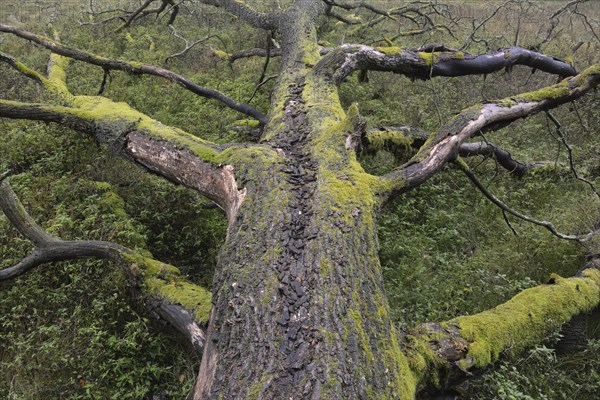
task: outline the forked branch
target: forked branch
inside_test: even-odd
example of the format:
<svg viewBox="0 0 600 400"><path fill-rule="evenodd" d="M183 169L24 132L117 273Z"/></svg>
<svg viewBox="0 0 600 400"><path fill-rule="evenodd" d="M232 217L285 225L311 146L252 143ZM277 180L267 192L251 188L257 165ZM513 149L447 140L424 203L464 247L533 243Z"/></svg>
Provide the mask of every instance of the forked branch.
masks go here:
<svg viewBox="0 0 600 400"><path fill-rule="evenodd" d="M7 181L5 173L0 184L0 207L9 220L25 238L29 239L34 245L34 250L15 266L0 270L0 282L13 279L41 265L53 262L89 258L105 259L117 263L126 274L130 287L134 289L138 302L151 312L159 315L184 335L197 352L202 352L206 335L200 327L207 323L212 298L208 291L188 281L175 267L144 257L138 253L112 242L102 241L64 241L48 235L33 219L27 212Z"/></svg>
<svg viewBox="0 0 600 400"><path fill-rule="evenodd" d="M446 163L455 159L461 146L468 139L485 131L497 130L508 125L514 121L537 113L546 110L551 109L580 97L600 84L600 65L595 65L587 69L577 76L563 80L558 84L531 92L525 93L498 101L490 102L474 106L461 112L429 138L425 144L411 160L382 178L390 181L392 189L384 195L392 197L416 187L439 171Z"/></svg>
<svg viewBox="0 0 600 400"><path fill-rule="evenodd" d="M375 149L385 148L395 153L401 153L406 155L407 149L415 151L422 147L431 134L423 129L405 126L400 127L383 127L372 129L367 131L363 138L362 145L367 151ZM532 169L548 166L548 162L533 162L529 163L517 160L505 149L495 144L488 141L462 143L458 149L458 154L462 157L470 157L479 156L488 158L492 158L503 168L516 177L520 177L524 175Z"/></svg>

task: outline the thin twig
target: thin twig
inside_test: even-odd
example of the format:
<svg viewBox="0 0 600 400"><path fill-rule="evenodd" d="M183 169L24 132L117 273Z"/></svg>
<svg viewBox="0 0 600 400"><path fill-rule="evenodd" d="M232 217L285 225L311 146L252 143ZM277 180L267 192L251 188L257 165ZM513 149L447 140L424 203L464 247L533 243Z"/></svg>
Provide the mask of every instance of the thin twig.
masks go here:
<svg viewBox="0 0 600 400"><path fill-rule="evenodd" d="M538 220L523 214L511 208L488 190L468 166L465 162L459 159L455 162L459 167L477 188L494 204L504 211L516 217L525 221L545 228L556 237L566 240L581 242L587 241L599 232L597 231L592 231L585 235L575 235L560 233L551 222Z"/></svg>
<svg viewBox="0 0 600 400"><path fill-rule="evenodd" d="M567 141L562 131L562 126L559 122L553 115L550 111L546 111L546 114L550 121L554 124L556 128L556 132L562 143L567 150L568 154L569 165L571 172L576 179L581 181L587 184L600 200L600 194L592 182L585 178L579 175L576 170L573 159L573 153L572 148Z"/></svg>

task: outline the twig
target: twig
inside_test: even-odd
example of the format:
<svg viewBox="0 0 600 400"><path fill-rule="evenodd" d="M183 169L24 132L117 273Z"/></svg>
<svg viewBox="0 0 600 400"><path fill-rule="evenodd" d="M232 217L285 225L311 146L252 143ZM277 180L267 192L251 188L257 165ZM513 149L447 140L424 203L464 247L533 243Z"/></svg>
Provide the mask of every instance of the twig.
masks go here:
<svg viewBox="0 0 600 400"><path fill-rule="evenodd" d="M562 127L558 120L556 119L550 111L546 111L546 115L550 121L554 124L556 128L556 132L560 140L567 150L568 154L569 166L572 173L575 179L579 180L587 184L600 200L600 194L592 182L585 178L580 176L576 171L573 159L573 153L572 148L567 141L562 131Z"/></svg>
<svg viewBox="0 0 600 400"><path fill-rule="evenodd" d="M504 211L522 220L545 228L556 237L566 240L581 242L589 241L598 231L592 231L585 235L575 235L560 233L551 222L538 220L523 214L511 208L499 199L486 188L483 184L464 161L460 159L457 159L456 163L474 185L494 204Z"/></svg>

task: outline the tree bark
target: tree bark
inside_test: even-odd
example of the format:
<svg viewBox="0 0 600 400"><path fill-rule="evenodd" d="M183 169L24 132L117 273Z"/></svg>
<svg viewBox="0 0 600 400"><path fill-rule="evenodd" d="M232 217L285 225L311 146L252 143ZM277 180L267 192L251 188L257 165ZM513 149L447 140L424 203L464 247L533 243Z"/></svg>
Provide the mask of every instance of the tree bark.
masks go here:
<svg viewBox="0 0 600 400"><path fill-rule="evenodd" d="M331 190L334 183L342 190L354 191L356 184L351 176L337 176L326 183L316 158L301 139L291 147L283 149L287 157L265 171L252 177L246 175L248 194L228 232L228 239L220 255L214 287L214 307L195 398L270 399L371 398L374 394L398 398L412 398L407 362L399 349L398 338L390 320L377 253L378 248L374 221L376 205L373 195L343 197Z"/></svg>

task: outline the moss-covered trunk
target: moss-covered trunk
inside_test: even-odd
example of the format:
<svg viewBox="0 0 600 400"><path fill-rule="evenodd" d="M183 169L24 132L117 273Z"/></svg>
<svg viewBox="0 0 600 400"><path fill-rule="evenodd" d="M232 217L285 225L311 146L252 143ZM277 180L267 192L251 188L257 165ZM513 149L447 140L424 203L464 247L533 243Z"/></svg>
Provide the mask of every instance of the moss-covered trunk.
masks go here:
<svg viewBox="0 0 600 400"><path fill-rule="evenodd" d="M196 398L241 399L375 398L384 394L390 398L412 398L413 379L408 373L405 359L399 350L397 338L389 318L377 253L377 241L374 220L375 203L371 194L352 196L344 192L354 192L360 185L351 174L330 177L301 141L284 150L285 158L270 170L246 178L247 196L235 220L230 227L227 241L221 253L214 289L214 308Z"/></svg>
<svg viewBox="0 0 600 400"><path fill-rule="evenodd" d="M336 87L316 65L320 59L316 42L315 21L322 3L311 0L300 0L287 10L281 24L282 56L279 79L272 95L269 121L264 129L263 144L278 154L275 161L261 157L234 166L238 185L247 188L246 196L234 220L230 222L227 240L221 253L213 291L214 307L195 395L197 399L336 399L413 398L415 379L409 371L406 358L400 351L396 334L389 317L389 309L384 293L379 261L375 217L378 206L379 180L363 171L349 143L356 120L355 110L347 115L341 107Z"/></svg>

